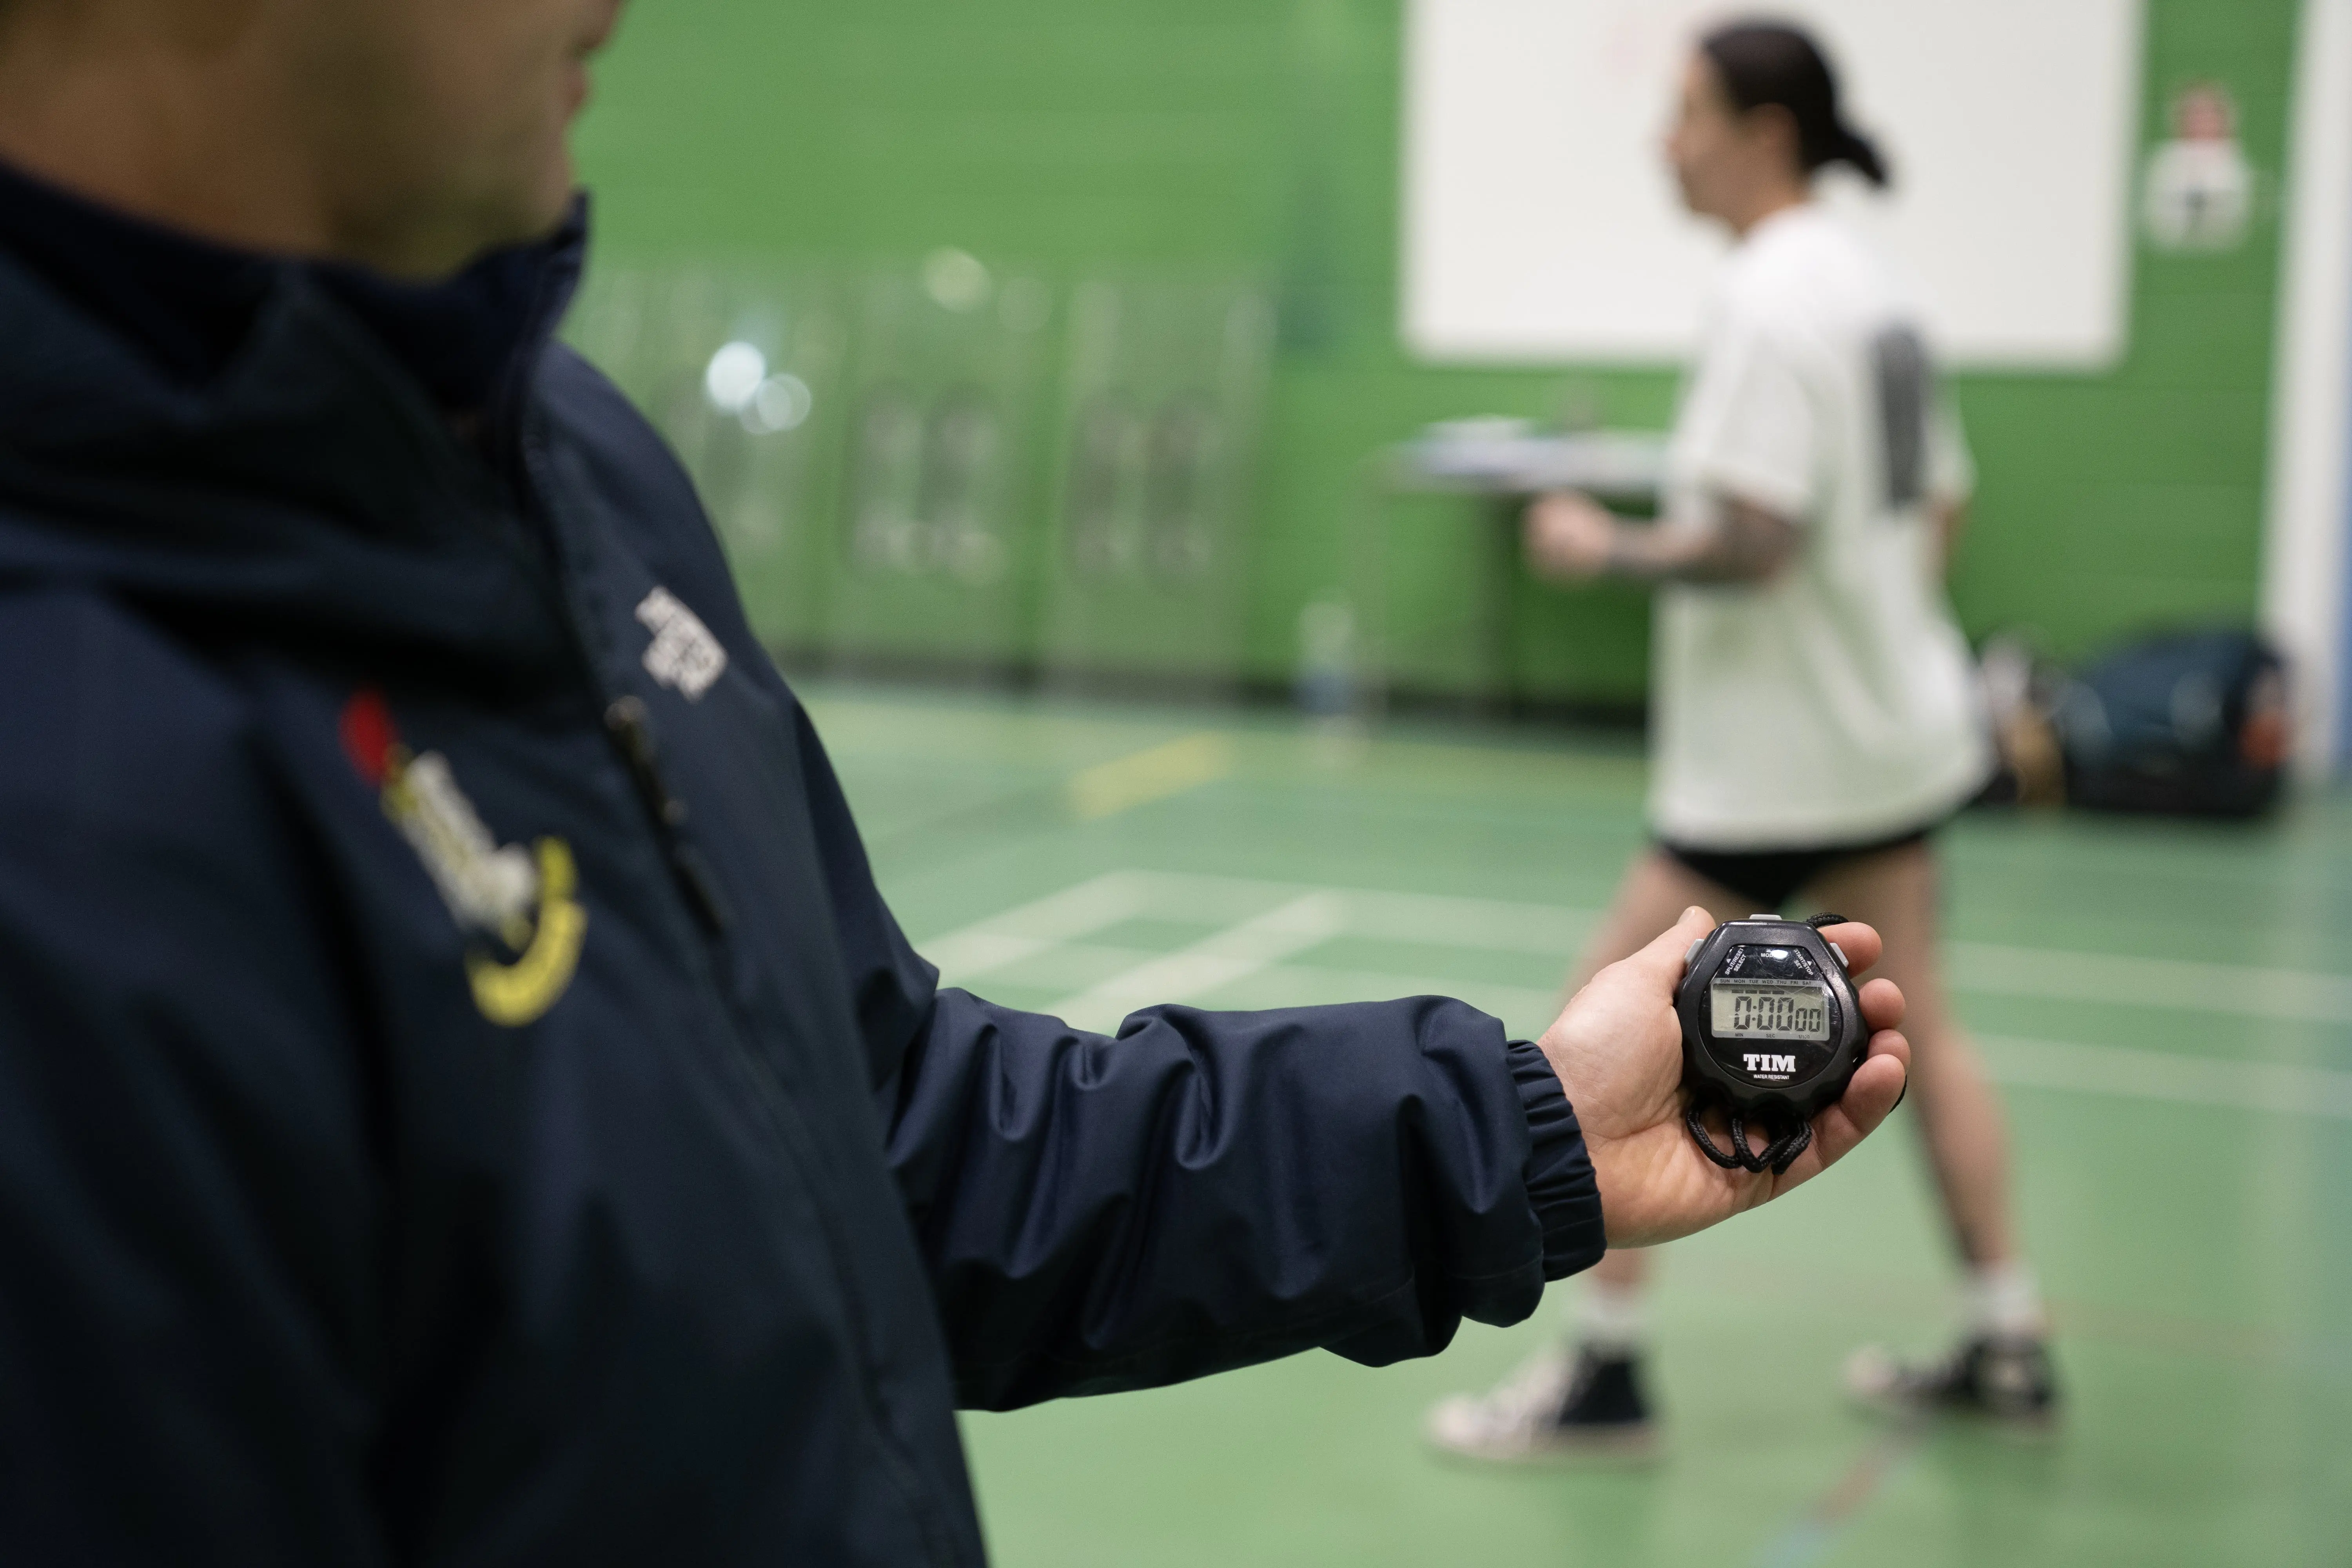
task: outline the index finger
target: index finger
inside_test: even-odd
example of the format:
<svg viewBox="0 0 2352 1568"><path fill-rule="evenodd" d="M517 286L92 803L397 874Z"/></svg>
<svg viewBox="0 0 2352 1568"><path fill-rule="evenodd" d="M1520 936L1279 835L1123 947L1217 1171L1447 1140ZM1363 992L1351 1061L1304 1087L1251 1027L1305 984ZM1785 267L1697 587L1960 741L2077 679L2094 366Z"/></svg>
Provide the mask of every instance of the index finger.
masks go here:
<svg viewBox="0 0 2352 1568"><path fill-rule="evenodd" d="M1822 939L1834 943L1845 955L1849 973L1857 976L1875 964L1883 954L1883 940L1874 927L1860 921L1850 921L1821 929Z"/></svg>

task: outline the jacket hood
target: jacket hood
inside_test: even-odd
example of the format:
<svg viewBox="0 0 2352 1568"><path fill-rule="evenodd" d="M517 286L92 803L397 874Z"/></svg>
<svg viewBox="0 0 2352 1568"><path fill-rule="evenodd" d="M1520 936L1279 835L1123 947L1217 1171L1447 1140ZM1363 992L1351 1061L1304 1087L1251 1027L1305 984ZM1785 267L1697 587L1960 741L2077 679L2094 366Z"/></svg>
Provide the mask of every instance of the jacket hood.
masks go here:
<svg viewBox="0 0 2352 1568"><path fill-rule="evenodd" d="M322 657L457 664L491 681L533 684L566 665L570 653L553 564L489 451L519 476L535 421L530 393L585 254L585 218L578 211L561 234L524 249L536 274L488 428L477 445L462 439L424 385L310 267L284 264L245 344L219 377L199 389L177 385L134 346L59 294L14 257L0 252L0 340L9 345L0 376L0 590L47 586L108 593L202 640L232 643L257 637L302 644Z"/></svg>

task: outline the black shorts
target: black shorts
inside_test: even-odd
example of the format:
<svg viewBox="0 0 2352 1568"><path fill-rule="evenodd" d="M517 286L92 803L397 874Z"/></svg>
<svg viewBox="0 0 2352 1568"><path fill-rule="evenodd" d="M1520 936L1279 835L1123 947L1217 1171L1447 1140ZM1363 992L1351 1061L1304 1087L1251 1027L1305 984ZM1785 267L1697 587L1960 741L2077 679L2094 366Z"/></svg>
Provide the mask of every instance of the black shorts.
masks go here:
<svg viewBox="0 0 2352 1568"><path fill-rule="evenodd" d="M1782 913L1788 900L1831 869L1856 859L1924 842L1947 820L1942 818L1921 827L1871 841L1824 847L1764 850L1726 851L1691 847L1659 839L1658 849L1685 868L1740 897L1750 908L1728 913Z"/></svg>

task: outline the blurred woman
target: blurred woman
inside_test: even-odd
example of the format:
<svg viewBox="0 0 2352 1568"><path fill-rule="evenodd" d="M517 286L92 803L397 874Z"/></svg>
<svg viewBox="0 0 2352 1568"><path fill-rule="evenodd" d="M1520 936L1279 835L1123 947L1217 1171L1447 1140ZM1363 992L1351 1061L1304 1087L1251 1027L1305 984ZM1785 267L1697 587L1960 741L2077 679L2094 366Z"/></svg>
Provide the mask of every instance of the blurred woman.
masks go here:
<svg viewBox="0 0 2352 1568"><path fill-rule="evenodd" d="M1832 72L1811 39L1787 26L1741 23L1707 34L1688 60L1666 153L1689 210L1726 226L1736 244L1712 302L1672 441L1669 492L1658 525L1629 524L1576 493L1538 498L1526 518L1526 550L1534 571L1560 582L1611 576L1659 584L1649 818L1655 843L1633 864L1573 978L1577 987L1696 903L1722 920L1760 911L1831 910L1877 925L1887 943L1881 970L1906 993L1915 1057L1910 1100L1967 1279L1967 1326L1958 1350L1935 1364L1909 1366L1872 1350L1848 1364L1853 1391L1882 1405L1964 1409L2029 1427L2048 1424L2056 1404L2039 1293L2011 1233L2003 1118L1971 1046L1950 1013L1938 964L1936 830L1984 784L1991 766L1966 647L1941 583L1973 478L1958 426L1938 396L1915 302L1891 268L1813 197L1817 172L1844 163L1881 187L1888 176L1876 150L1843 121ZM1430 1435L1444 1448L1492 1459L1649 1448L1656 1430L1642 1370L1647 1342L1644 1253L1612 1251L1581 1289L1571 1343L1537 1358L1486 1398L1454 1398L1433 1412Z"/></svg>

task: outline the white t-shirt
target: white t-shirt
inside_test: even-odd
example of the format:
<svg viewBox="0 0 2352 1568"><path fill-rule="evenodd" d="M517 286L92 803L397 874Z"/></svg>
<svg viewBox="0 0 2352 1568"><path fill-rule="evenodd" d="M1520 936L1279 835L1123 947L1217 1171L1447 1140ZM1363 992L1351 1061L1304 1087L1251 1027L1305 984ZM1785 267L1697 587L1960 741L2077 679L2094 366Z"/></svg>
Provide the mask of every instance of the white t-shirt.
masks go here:
<svg viewBox="0 0 2352 1568"><path fill-rule="evenodd" d="M1707 316L1702 350L1686 385L1671 450L1664 526L1708 518L1727 496L1762 507L1795 523L1803 533L1797 554L1765 584L1668 586L1655 621L1652 827L1668 842L1717 850L1822 847L1867 842L1929 825L1979 788L1992 762L1969 652L1943 591L1932 502L1966 500L1974 478L1958 425L1937 392L1914 304L1891 268L1832 215L1808 204L1756 225L1731 258Z"/></svg>

